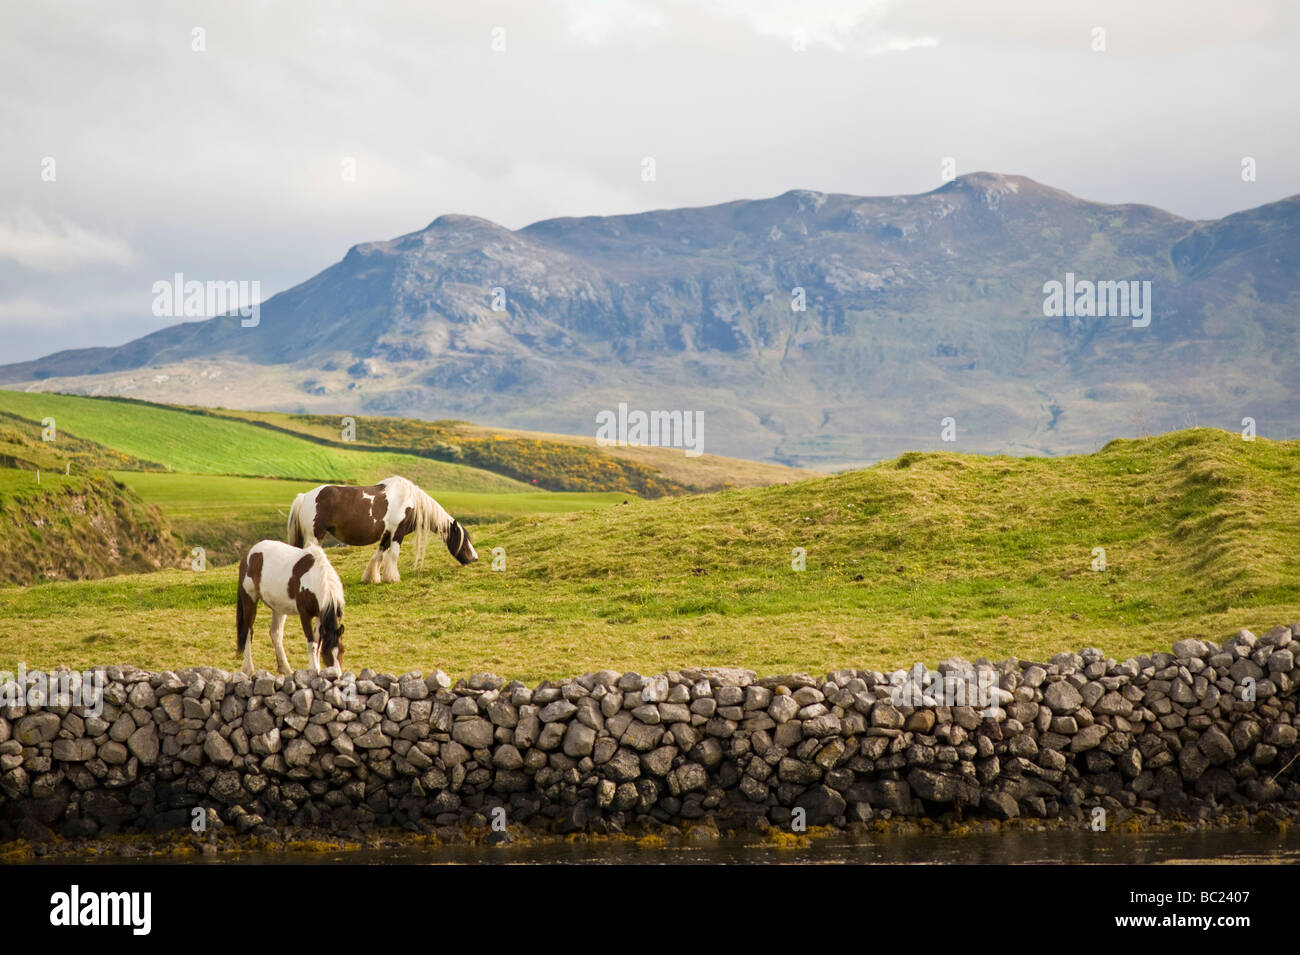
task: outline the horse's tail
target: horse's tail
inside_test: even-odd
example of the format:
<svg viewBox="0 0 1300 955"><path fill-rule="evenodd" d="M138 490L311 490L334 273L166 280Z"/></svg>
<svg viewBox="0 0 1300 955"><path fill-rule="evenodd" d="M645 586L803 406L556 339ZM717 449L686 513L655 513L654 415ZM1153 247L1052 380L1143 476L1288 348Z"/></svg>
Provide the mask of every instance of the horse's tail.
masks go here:
<svg viewBox="0 0 1300 955"><path fill-rule="evenodd" d="M246 612L245 608L246 600L244 585L247 572L248 556L246 553L241 559L239 567L237 594L236 624L237 628L237 653L242 654L246 646L251 628L246 618Z"/></svg>
<svg viewBox="0 0 1300 955"><path fill-rule="evenodd" d="M287 525L286 540L291 546L302 547L306 542L301 523L301 512L305 495L300 493L294 499L290 509Z"/></svg>

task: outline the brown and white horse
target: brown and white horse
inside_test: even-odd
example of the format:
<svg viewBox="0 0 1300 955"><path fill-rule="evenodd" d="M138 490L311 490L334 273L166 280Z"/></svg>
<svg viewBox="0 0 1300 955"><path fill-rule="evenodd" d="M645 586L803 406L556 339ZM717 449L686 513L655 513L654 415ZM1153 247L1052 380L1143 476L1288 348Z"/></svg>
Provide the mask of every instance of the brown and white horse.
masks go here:
<svg viewBox="0 0 1300 955"><path fill-rule="evenodd" d="M311 669L341 665L344 600L343 588L336 573L320 546L300 548L274 540L263 540L252 546L240 562L237 604L237 650L243 654L243 672L253 674L251 634L259 600L272 610L270 633L280 673L292 673L283 646L285 619L296 612L304 632Z"/></svg>
<svg viewBox="0 0 1300 955"><path fill-rule="evenodd" d="M452 555L463 565L476 561L478 557L466 529L431 497L412 482L397 475L367 487L323 485L295 497L288 518L287 539L293 545L319 544L328 533L346 545L366 545L378 542L379 548L366 567L362 580L365 584L400 580L398 561L403 538L414 533L415 549L414 566L422 566L429 531L434 531L440 535Z"/></svg>

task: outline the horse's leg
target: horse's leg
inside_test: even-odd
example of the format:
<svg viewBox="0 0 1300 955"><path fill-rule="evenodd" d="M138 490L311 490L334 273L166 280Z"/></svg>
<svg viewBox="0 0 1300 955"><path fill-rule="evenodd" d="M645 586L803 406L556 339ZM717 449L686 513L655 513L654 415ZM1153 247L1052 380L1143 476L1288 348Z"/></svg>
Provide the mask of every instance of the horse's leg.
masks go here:
<svg viewBox="0 0 1300 955"><path fill-rule="evenodd" d="M391 531L385 529L379 543L379 549L375 558L377 562L377 581L380 582L401 580L394 561L393 540Z"/></svg>
<svg viewBox="0 0 1300 955"><path fill-rule="evenodd" d="M382 546L381 549L377 550L367 565L363 574L362 583L381 583L381 560L383 556Z"/></svg>
<svg viewBox="0 0 1300 955"><path fill-rule="evenodd" d="M312 627L312 617L307 613L300 610L300 620L306 639L309 668L316 672L320 670L319 647Z"/></svg>
<svg viewBox="0 0 1300 955"><path fill-rule="evenodd" d="M399 567L400 542L395 539L391 543L388 550L387 571L387 579L392 582L400 582L401 579Z"/></svg>
<svg viewBox="0 0 1300 955"><path fill-rule="evenodd" d="M250 638L245 645L243 658L242 671L247 675L251 677L255 671L253 662L251 646L252 641Z"/></svg>
<svg viewBox="0 0 1300 955"><path fill-rule="evenodd" d="M244 629L242 636L244 646L242 671L250 677L255 673L252 655L252 631L257 611L258 601L251 598L241 589L239 598L243 612L241 622Z"/></svg>
<svg viewBox="0 0 1300 955"><path fill-rule="evenodd" d="M286 614L273 610L271 628L271 637L277 660L277 665L281 674L288 675L293 672L287 658L283 644L284 630L286 619Z"/></svg>

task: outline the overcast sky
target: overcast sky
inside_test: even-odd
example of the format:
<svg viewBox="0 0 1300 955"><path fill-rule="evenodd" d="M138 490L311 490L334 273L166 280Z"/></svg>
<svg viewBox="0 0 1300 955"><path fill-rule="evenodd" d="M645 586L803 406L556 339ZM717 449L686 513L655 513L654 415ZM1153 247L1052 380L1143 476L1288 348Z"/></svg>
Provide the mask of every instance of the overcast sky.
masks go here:
<svg viewBox="0 0 1300 955"><path fill-rule="evenodd" d="M1150 203L1190 218L1213 218L1300 192L1296 52L1300 45L1300 4L1289 2L998 0L545 0L433 2L5 2L0 13L0 363L33 358L61 348L116 344L172 322L151 315L152 284L179 271L192 280L260 280L263 298L313 276L356 244L418 230L445 212L476 214L515 228L551 216L620 213L770 196L795 188L874 195L925 192L940 185L944 157L953 157L958 174L980 170L1023 174L1091 200ZM1242 158L1256 159L1257 182L1242 182ZM656 181L642 181L643 158L655 158ZM355 160L355 182L343 176L347 159Z"/></svg>

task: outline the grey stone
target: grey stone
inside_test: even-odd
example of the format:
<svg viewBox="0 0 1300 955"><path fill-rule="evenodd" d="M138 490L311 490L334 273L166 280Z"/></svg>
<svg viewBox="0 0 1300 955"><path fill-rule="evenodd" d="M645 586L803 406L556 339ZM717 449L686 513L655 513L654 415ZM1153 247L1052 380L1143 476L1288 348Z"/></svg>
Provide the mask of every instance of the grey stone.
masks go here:
<svg viewBox="0 0 1300 955"><path fill-rule="evenodd" d="M563 750L566 755L576 758L590 755L593 750L596 738L596 731L590 727L578 721L571 721L564 735Z"/></svg>
<svg viewBox="0 0 1300 955"><path fill-rule="evenodd" d="M640 697L643 702L650 703L662 702L667 700L670 688L667 676L659 675L647 680L641 691Z"/></svg>
<svg viewBox="0 0 1300 955"><path fill-rule="evenodd" d="M1216 726L1211 726L1203 733L1196 744L1209 760L1212 765L1217 765L1227 761L1236 755L1236 749L1229 736Z"/></svg>
<svg viewBox="0 0 1300 955"><path fill-rule="evenodd" d="M1044 702L1054 713L1063 714L1074 713L1083 703L1083 699L1078 689L1068 682L1064 681L1057 681L1048 685L1044 693Z"/></svg>
<svg viewBox="0 0 1300 955"><path fill-rule="evenodd" d="M1072 738L1069 747L1071 752L1084 752L1099 746L1109 730L1103 725L1097 724L1081 728Z"/></svg>
<svg viewBox="0 0 1300 955"><path fill-rule="evenodd" d="M25 716L18 720L13 731L13 737L26 746L34 746L53 740L60 730L62 725L61 717L55 713L47 711L43 711Z"/></svg>
<svg viewBox="0 0 1300 955"><path fill-rule="evenodd" d="M663 746L641 755L641 766L649 774L662 777L668 774L672 767L673 761L677 753L676 748L671 746Z"/></svg>
<svg viewBox="0 0 1300 955"><path fill-rule="evenodd" d="M620 743L642 752L648 751L656 747L663 735L662 727L646 724L634 719L621 736Z"/></svg>
<svg viewBox="0 0 1300 955"><path fill-rule="evenodd" d="M471 749L483 749L491 746L495 737L495 730L493 724L487 720L480 718L475 718L467 720L458 721L452 725L452 738Z"/></svg>
<svg viewBox="0 0 1300 955"><path fill-rule="evenodd" d="M153 723L149 723L137 729L127 740L127 747L139 761L141 765L152 766L156 764L160 750L159 740L156 728Z"/></svg>
<svg viewBox="0 0 1300 955"><path fill-rule="evenodd" d="M53 759L58 762L80 763L92 759L96 756L96 748L93 740L85 738L71 740L65 739L55 740L53 746Z"/></svg>
<svg viewBox="0 0 1300 955"><path fill-rule="evenodd" d="M891 702L879 701L874 704L871 713L871 725L874 727L890 729L901 729L904 724L903 714Z"/></svg>
<svg viewBox="0 0 1300 955"><path fill-rule="evenodd" d="M564 699L560 699L545 705L538 714L540 720L544 723L566 720L577 712L578 707L570 701Z"/></svg>
<svg viewBox="0 0 1300 955"><path fill-rule="evenodd" d="M799 704L789 695L779 695L773 699L767 711L769 716L778 724L784 723L793 718L800 708Z"/></svg>
<svg viewBox="0 0 1300 955"><path fill-rule="evenodd" d="M959 780L951 775L917 767L909 772L907 778L908 783L917 796L929 802L950 803L955 799Z"/></svg>
<svg viewBox="0 0 1300 955"><path fill-rule="evenodd" d="M235 754L234 750L230 743L217 732L208 732L206 736L203 747L204 752L212 763L222 766L228 765L233 761Z"/></svg>
<svg viewBox="0 0 1300 955"><path fill-rule="evenodd" d="M294 738L284 748L284 762L290 768L310 766L315 757L315 749L305 738Z"/></svg>
<svg viewBox="0 0 1300 955"><path fill-rule="evenodd" d="M1183 659L1204 657L1209 650L1202 641L1190 638L1176 642L1173 646L1173 653L1175 657Z"/></svg>
<svg viewBox="0 0 1300 955"><path fill-rule="evenodd" d="M805 820L808 825L822 826L830 824L845 814L846 802L842 795L826 785L818 785L811 788L800 797L796 805L805 810L806 816Z"/></svg>

